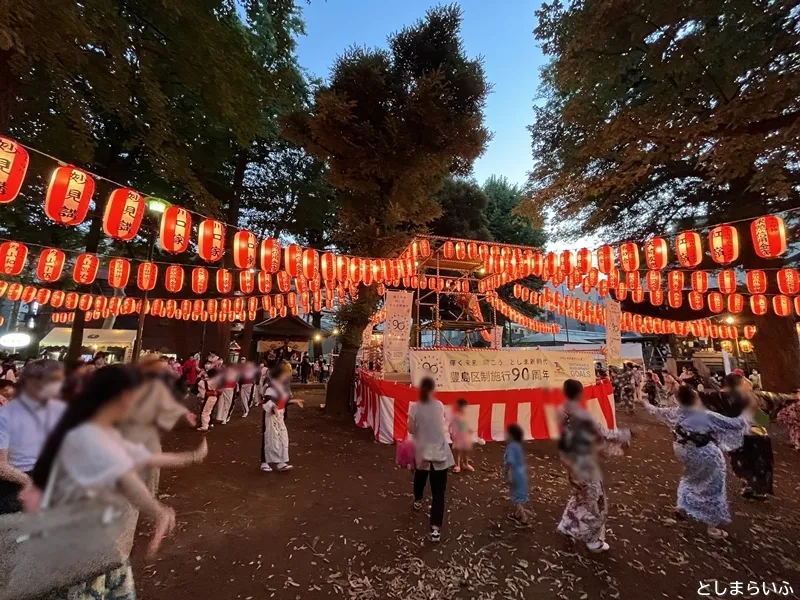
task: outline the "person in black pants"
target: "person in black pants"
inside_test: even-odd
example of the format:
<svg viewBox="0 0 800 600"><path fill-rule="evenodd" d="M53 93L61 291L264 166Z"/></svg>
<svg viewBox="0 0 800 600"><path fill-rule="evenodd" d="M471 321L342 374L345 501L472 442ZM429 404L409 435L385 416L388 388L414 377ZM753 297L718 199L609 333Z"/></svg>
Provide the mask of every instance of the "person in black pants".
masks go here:
<svg viewBox="0 0 800 600"><path fill-rule="evenodd" d="M445 510L447 472L454 464L454 459L445 435L445 417L443 404L434 398L435 382L430 377L421 380L419 392L420 401L410 408L408 422L408 430L414 437L416 465L413 488L414 494L414 510L421 510L425 486L430 479L432 498L430 516L430 538L432 542L440 542L441 532Z"/></svg>

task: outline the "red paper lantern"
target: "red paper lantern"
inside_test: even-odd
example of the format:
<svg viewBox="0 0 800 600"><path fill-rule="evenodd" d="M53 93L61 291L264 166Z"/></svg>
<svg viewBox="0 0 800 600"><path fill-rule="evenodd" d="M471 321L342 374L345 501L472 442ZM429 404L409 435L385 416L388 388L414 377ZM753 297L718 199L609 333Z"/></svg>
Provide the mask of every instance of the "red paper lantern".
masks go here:
<svg viewBox="0 0 800 600"><path fill-rule="evenodd" d="M302 255L302 273L308 280L315 280L319 278L320 272L320 261L318 252L313 249L306 249Z"/></svg>
<svg viewBox="0 0 800 600"><path fill-rule="evenodd" d="M192 224L191 215L187 210L178 206L170 206L163 211L161 219L159 240L161 247L166 251L172 253L181 253L187 250L189 244Z"/></svg>
<svg viewBox="0 0 800 600"><path fill-rule="evenodd" d="M544 260L543 255L539 252L535 252L530 258L531 272L534 276L539 277L543 277L544 267Z"/></svg>
<svg viewBox="0 0 800 600"><path fill-rule="evenodd" d="M598 291L598 295L602 298L608 297L609 287L609 283L607 279L605 279L598 282L597 287Z"/></svg>
<svg viewBox="0 0 800 600"><path fill-rule="evenodd" d="M335 281L336 277L336 256L332 253L323 253L320 258L320 273L323 280L328 281Z"/></svg>
<svg viewBox="0 0 800 600"><path fill-rule="evenodd" d="M291 288L291 276L287 272L282 270L276 274L277 286L280 292L287 293Z"/></svg>
<svg viewBox="0 0 800 600"><path fill-rule="evenodd" d="M666 240L658 236L647 241L644 246L645 261L648 268L652 270L661 270L665 268L668 260L668 248Z"/></svg>
<svg viewBox="0 0 800 600"><path fill-rule="evenodd" d="M649 270L646 276L647 288L651 291L661 290L661 272L657 270Z"/></svg>
<svg viewBox="0 0 800 600"><path fill-rule="evenodd" d="M249 270L239 271L239 290L244 294L250 294L254 291L255 287L255 278L252 272L249 271Z"/></svg>
<svg viewBox="0 0 800 600"><path fill-rule="evenodd" d="M22 302L27 304L33 301L36 295L36 288L32 286L24 286L22 291L21 298Z"/></svg>
<svg viewBox="0 0 800 600"><path fill-rule="evenodd" d="M470 260L477 260L480 258L479 247L476 242L467 242L467 255Z"/></svg>
<svg viewBox="0 0 800 600"><path fill-rule="evenodd" d="M745 325L743 328L743 334L745 339L749 340L753 338L757 332L757 327L754 325Z"/></svg>
<svg viewBox="0 0 800 600"><path fill-rule="evenodd" d="M627 272L637 271L640 263L638 246L633 242L624 242L619 247L619 258L622 269Z"/></svg>
<svg viewBox="0 0 800 600"><path fill-rule="evenodd" d="M219 309L219 304L218 300L214 299L209 299L206 304L208 312L216 315L218 313Z"/></svg>
<svg viewBox="0 0 800 600"><path fill-rule="evenodd" d="M235 266L239 269L249 269L254 267L256 263L257 241L256 236L249 231L241 230L234 235L233 242L233 256Z"/></svg>
<svg viewBox="0 0 800 600"><path fill-rule="evenodd" d="M130 297L126 297L122 299L120 308L120 312L124 315L133 314L136 308L136 300Z"/></svg>
<svg viewBox="0 0 800 600"><path fill-rule="evenodd" d="M176 265L169 265L165 272L165 287L168 292L173 293L178 293L183 288L185 276L183 267Z"/></svg>
<svg viewBox="0 0 800 600"><path fill-rule="evenodd" d="M761 316L767 313L768 307L768 302L766 296L759 294L753 294L750 298L750 303L751 311L756 315Z"/></svg>
<svg viewBox="0 0 800 600"><path fill-rule="evenodd" d="M608 245L602 245L597 251L598 267L601 273L608 274L615 268L614 251L612 247Z"/></svg>
<svg viewBox="0 0 800 600"><path fill-rule="evenodd" d="M94 299L91 294L80 294L78 302L78 309L84 311L90 310L93 304Z"/></svg>
<svg viewBox="0 0 800 600"><path fill-rule="evenodd" d="M545 272L550 276L556 273L559 267L559 258L557 254L553 252L548 252L545 256Z"/></svg>
<svg viewBox="0 0 800 600"><path fill-rule="evenodd" d="M631 290L631 296L634 303L640 303L644 301L644 289L640 287Z"/></svg>
<svg viewBox="0 0 800 600"><path fill-rule="evenodd" d="M73 279L76 283L84 285L90 284L95 281L99 267L99 260L96 255L88 253L83 253L78 256L74 265L73 274Z"/></svg>
<svg viewBox="0 0 800 600"><path fill-rule="evenodd" d="M368 259L363 259L361 263L361 280L364 284L368 286L373 284L374 279L374 272L372 267L373 265L372 260Z"/></svg>
<svg viewBox="0 0 800 600"><path fill-rule="evenodd" d="M709 287L709 277L707 271L696 271L692 273L691 278L692 286L693 290L698 292L703 293L707 292Z"/></svg>
<svg viewBox="0 0 800 600"><path fill-rule="evenodd" d="M196 294L204 294L207 292L209 283L209 274L207 269L203 267L196 267L192 270L191 283L192 291Z"/></svg>
<svg viewBox="0 0 800 600"><path fill-rule="evenodd" d="M336 279L340 282L344 283L344 282L348 281L350 274L350 259L345 256L336 256L336 265L335 269L336 275ZM413 267L413 263L410 258L408 261Z"/></svg>
<svg viewBox="0 0 800 600"><path fill-rule="evenodd" d="M96 296L94 299L93 310L102 312L106 310L108 302L107 298L103 296Z"/></svg>
<svg viewBox="0 0 800 600"><path fill-rule="evenodd" d="M565 274L569 275L574 271L575 265L575 256L571 250L565 250L561 252L560 263L561 267Z"/></svg>
<svg viewBox="0 0 800 600"><path fill-rule="evenodd" d="M779 217L770 215L756 219L751 223L751 237L756 254L762 258L773 258L781 255L786 252L787 247L786 228L783 219Z"/></svg>
<svg viewBox="0 0 800 600"><path fill-rule="evenodd" d="M724 310L725 306L724 298L722 294L718 292L710 292L707 297L708 306L710 311L716 314L720 313Z"/></svg>
<svg viewBox="0 0 800 600"><path fill-rule="evenodd" d="M57 309L62 307L64 303L65 297L65 293L61 290L53 290L50 299L50 303L51 307Z"/></svg>
<svg viewBox="0 0 800 600"><path fill-rule="evenodd" d="M664 292L660 289L659 289L649 291L649 299L650 303L654 306L659 306L663 304L664 296Z"/></svg>
<svg viewBox="0 0 800 600"><path fill-rule="evenodd" d="M281 294L277 294L273 296L273 306L279 311L283 308L284 308L285 297Z"/></svg>
<svg viewBox="0 0 800 600"><path fill-rule="evenodd" d="M233 278L231 272L227 269L221 268L217 270L215 279L217 291L222 294L227 294L232 291L233 283Z"/></svg>
<svg viewBox="0 0 800 600"><path fill-rule="evenodd" d="M777 278L780 294L793 295L800 293L800 275L796 269L790 268L783 268L778 271Z"/></svg>
<svg viewBox="0 0 800 600"><path fill-rule="evenodd" d="M728 311L732 313L737 314L741 312L744 308L744 295L737 293L731 293L727 299Z"/></svg>
<svg viewBox="0 0 800 600"><path fill-rule="evenodd" d="M125 288L127 285L130 277L131 265L127 259L119 258L114 258L109 261L108 270L108 282L111 287L116 288Z"/></svg>
<svg viewBox="0 0 800 600"><path fill-rule="evenodd" d="M284 270L292 277L296 278L302 273L302 250L300 246L296 244L289 244L284 251Z"/></svg>
<svg viewBox="0 0 800 600"><path fill-rule="evenodd" d="M14 276L19 275L25 265L28 253L28 249L26 245L15 241L7 241L0 244L0 271L3 275Z"/></svg>
<svg viewBox="0 0 800 600"><path fill-rule="evenodd" d="M465 260L467 254L467 250L465 242L455 242L455 255L456 259L461 261Z"/></svg>
<svg viewBox="0 0 800 600"><path fill-rule="evenodd" d="M761 270L752 270L747 272L746 276L747 282L747 289L752 294L762 294L766 292L767 288L767 278L765 272Z"/></svg>
<svg viewBox="0 0 800 600"><path fill-rule="evenodd" d="M29 158L28 151L12 139L0 136L0 204L10 203L16 198L19 192L26 173L29 162Z"/></svg>
<svg viewBox="0 0 800 600"><path fill-rule="evenodd" d="M23 292L23 285L17 282L9 284L6 294L7 298L13 302L20 300Z"/></svg>
<svg viewBox="0 0 800 600"><path fill-rule="evenodd" d="M618 301L624 301L627 297L628 293L628 289L625 283L620 281L616 288L616 296Z"/></svg>
<svg viewBox="0 0 800 600"><path fill-rule="evenodd" d="M218 221L211 219L205 219L199 224L198 231L198 254L203 261L210 262L217 262L223 257L225 240L225 225Z"/></svg>
<svg viewBox="0 0 800 600"><path fill-rule="evenodd" d="M689 293L689 305L692 310L702 310L704 302L703 294L697 291L693 291Z"/></svg>
<svg viewBox="0 0 800 600"><path fill-rule="evenodd" d="M709 246L712 259L719 264L729 264L733 262L738 258L739 252L739 241L737 229L730 225L722 225L712 229L709 235Z"/></svg>
<svg viewBox="0 0 800 600"><path fill-rule="evenodd" d="M782 317L786 317L790 315L792 310L792 304L791 299L787 296L782 294L774 296L772 300L773 304L773 309L776 315Z"/></svg>
<svg viewBox="0 0 800 600"><path fill-rule="evenodd" d="M625 280L627 288L631 290L641 289L641 283L638 271L630 271L625 273Z"/></svg>
<svg viewBox="0 0 800 600"><path fill-rule="evenodd" d="M107 200L103 218L103 229L107 236L130 242L137 234L143 217L145 206L145 201L139 193L131 189L121 188L112 192Z"/></svg>
<svg viewBox="0 0 800 600"><path fill-rule="evenodd" d="M797 314L798 315L800 315L800 296L796 296L793 300L794 307Z"/></svg>
<svg viewBox="0 0 800 600"><path fill-rule="evenodd" d="M265 294L270 292L272 288L272 275L264 271L260 271L257 276L257 286L260 294Z"/></svg>
<svg viewBox="0 0 800 600"><path fill-rule="evenodd" d="M277 240L269 238L262 241L260 251L260 258L262 270L270 274L275 273L280 269L281 245Z"/></svg>
<svg viewBox="0 0 800 600"><path fill-rule="evenodd" d="M691 231L679 233L675 241L677 258L681 265L688 268L694 268L702 261L702 248L700 235L697 232Z"/></svg>
<svg viewBox="0 0 800 600"><path fill-rule="evenodd" d="M455 255L455 247L454 242L447 240L449 241L445 241L442 247L442 253L446 259L453 259Z"/></svg>
<svg viewBox="0 0 800 600"><path fill-rule="evenodd" d="M0 281L0 297L2 297L6 292L9 286L8 282L4 281Z"/></svg>
<svg viewBox="0 0 800 600"><path fill-rule="evenodd" d="M576 265L579 272L583 274L588 274L592 266L592 250L585 248L583 248L578 251L577 256L577 261Z"/></svg>
<svg viewBox="0 0 800 600"><path fill-rule="evenodd" d="M431 248L429 240L425 239L417 241L417 249L419 256L425 258L430 257L431 253Z"/></svg>
<svg viewBox="0 0 800 600"><path fill-rule="evenodd" d="M65 260L65 253L59 249L53 248L48 248L41 251L38 261L36 275L39 280L47 282L56 282L61 276Z"/></svg>
<svg viewBox="0 0 800 600"><path fill-rule="evenodd" d="M80 224L85 220L95 186L94 181L87 173L76 168L68 166L55 168L46 194L45 205L45 212L47 216L58 224L72 226Z"/></svg>
<svg viewBox="0 0 800 600"><path fill-rule="evenodd" d="M736 292L737 282L736 274L734 270L729 269L727 270L722 270L718 275L718 286L721 293L730 294Z"/></svg>
<svg viewBox="0 0 800 600"><path fill-rule="evenodd" d="M668 274L668 289L671 291L682 291L684 287L684 273L681 271L670 271Z"/></svg>
<svg viewBox="0 0 800 600"><path fill-rule="evenodd" d="M139 264L137 272L137 286L144 291L149 291L155 288L157 277L157 273L158 269L156 264L148 261L149 262L143 262Z"/></svg>

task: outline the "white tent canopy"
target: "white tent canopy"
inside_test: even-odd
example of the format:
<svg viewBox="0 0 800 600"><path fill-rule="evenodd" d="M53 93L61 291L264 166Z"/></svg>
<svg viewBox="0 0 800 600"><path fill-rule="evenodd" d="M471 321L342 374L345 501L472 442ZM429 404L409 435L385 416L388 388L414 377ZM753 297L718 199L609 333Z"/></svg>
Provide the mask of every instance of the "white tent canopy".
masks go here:
<svg viewBox="0 0 800 600"><path fill-rule="evenodd" d="M94 346L103 347L123 347L132 346L136 337L137 332L134 330L122 329L85 329L83 335L82 345L88 347ZM55 327L39 343L40 348L51 347L69 346L70 340L71 328Z"/></svg>

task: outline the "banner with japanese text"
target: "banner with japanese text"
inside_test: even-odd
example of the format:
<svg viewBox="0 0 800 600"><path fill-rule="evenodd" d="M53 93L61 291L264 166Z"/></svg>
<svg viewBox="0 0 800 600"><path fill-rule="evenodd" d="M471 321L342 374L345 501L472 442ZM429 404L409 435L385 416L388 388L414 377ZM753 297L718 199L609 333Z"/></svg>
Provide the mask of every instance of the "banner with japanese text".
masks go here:
<svg viewBox="0 0 800 600"><path fill-rule="evenodd" d="M606 300L606 359L608 365L618 366L622 363L621 354L621 311L619 302Z"/></svg>
<svg viewBox="0 0 800 600"><path fill-rule="evenodd" d="M504 328L503 326L495 326L492 330L492 341L490 347L493 349L501 349L502 347Z"/></svg>
<svg viewBox="0 0 800 600"><path fill-rule="evenodd" d="M413 298L413 293L399 290L388 290L386 294L383 345L384 373L408 373L408 357Z"/></svg>
<svg viewBox="0 0 800 600"><path fill-rule="evenodd" d="M416 386L423 377L429 376L435 379L438 389L448 391L467 391L533 388L551 388L560 387L566 379L576 379L585 385L591 385L595 383L594 363L592 353L546 350L538 348L522 349L516 347L513 351L479 350L414 350L410 351L411 383Z"/></svg>

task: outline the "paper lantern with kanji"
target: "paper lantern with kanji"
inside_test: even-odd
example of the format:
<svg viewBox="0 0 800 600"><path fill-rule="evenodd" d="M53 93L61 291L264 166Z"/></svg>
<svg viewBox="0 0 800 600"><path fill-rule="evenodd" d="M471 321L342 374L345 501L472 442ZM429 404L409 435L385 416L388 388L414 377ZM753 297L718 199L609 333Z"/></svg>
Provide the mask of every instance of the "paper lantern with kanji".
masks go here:
<svg viewBox="0 0 800 600"><path fill-rule="evenodd" d="M36 288L32 286L24 286L21 295L21 299L23 303L29 303L33 301L36 295Z"/></svg>
<svg viewBox="0 0 800 600"><path fill-rule="evenodd" d="M129 188L121 188L113 191L107 200L103 218L103 229L106 235L125 241L131 241L137 234L141 224L145 208L145 201L139 193Z"/></svg>
<svg viewBox="0 0 800 600"><path fill-rule="evenodd" d="M154 289L157 279L157 273L158 269L156 264L148 261L140 263L137 270L137 285L140 290L147 291Z"/></svg>
<svg viewBox="0 0 800 600"><path fill-rule="evenodd" d="M615 268L614 255L614 248L608 245L602 245L597 251L598 267L601 273L608 274Z"/></svg>
<svg viewBox="0 0 800 600"><path fill-rule="evenodd" d="M94 299L93 310L102 312L105 311L108 305L108 298L101 296L96 296Z"/></svg>
<svg viewBox="0 0 800 600"><path fill-rule="evenodd" d="M78 302L78 309L85 311L90 310L92 306L94 298L91 294L80 294Z"/></svg>
<svg viewBox="0 0 800 600"><path fill-rule="evenodd" d="M20 274L25 265L28 253L28 249L26 245L15 241L5 241L0 246L0 274L11 276L15 276Z"/></svg>
<svg viewBox="0 0 800 600"><path fill-rule="evenodd" d="M645 295L644 288L639 287L631 290L631 296L634 303L640 303L644 301Z"/></svg>
<svg viewBox="0 0 800 600"><path fill-rule="evenodd" d="M39 280L47 282L56 282L61 276L65 260L65 253L59 249L53 248L46 248L40 254L37 266L36 275Z"/></svg>
<svg viewBox="0 0 800 600"><path fill-rule="evenodd" d="M544 262L543 255L539 252L534 252L530 258L531 272L534 276L541 277L543 276Z"/></svg>
<svg viewBox="0 0 800 600"><path fill-rule="evenodd" d="M619 261L622 269L627 272L637 271L640 263L638 246L633 242L625 242L620 245L618 250L619 254Z"/></svg>
<svg viewBox="0 0 800 600"><path fill-rule="evenodd" d="M659 306L663 304L664 296L664 292L660 289L659 289L649 291L649 300L651 305L655 306Z"/></svg>
<svg viewBox="0 0 800 600"><path fill-rule="evenodd" d="M239 290L244 294L250 294L254 291L255 287L255 275L248 270L244 270L239 272Z"/></svg>
<svg viewBox="0 0 800 600"><path fill-rule="evenodd" d="M10 284L7 289L6 296L9 300L13 301L17 301L21 298L23 290L23 285L15 282Z"/></svg>
<svg viewBox="0 0 800 600"><path fill-rule="evenodd" d="M78 256L74 265L73 274L73 279L76 283L84 285L90 284L95 281L99 267L99 259L95 254L83 253Z"/></svg>
<svg viewBox="0 0 800 600"><path fill-rule="evenodd" d="M737 293L733 293L728 295L727 299L727 303L728 311L732 313L737 314L741 312L744 308L744 295Z"/></svg>
<svg viewBox="0 0 800 600"><path fill-rule="evenodd" d="M179 293L183 287L185 276L183 267L176 265L169 265L165 271L165 280L164 282L166 290L171 293Z"/></svg>
<svg viewBox="0 0 800 600"><path fill-rule="evenodd" d="M426 258L431 256L431 246L429 240L425 239L417 241L417 251L420 257Z"/></svg>
<svg viewBox="0 0 800 600"><path fill-rule="evenodd" d="M95 186L94 180L85 172L70 166L64 166L55 168L48 187L45 200L45 213L52 220L62 225L74 226L80 224L85 220Z"/></svg>
<svg viewBox="0 0 800 600"><path fill-rule="evenodd" d="M561 252L560 261L560 265L564 273L568 275L572 273L575 267L575 258L574 253L570 250L565 250Z"/></svg>
<svg viewBox="0 0 800 600"><path fill-rule="evenodd" d="M745 339L750 340L754 337L757 332L757 327L754 325L744 325L743 330L743 334Z"/></svg>
<svg viewBox="0 0 800 600"><path fill-rule="evenodd" d="M786 317L790 315L792 310L792 303L790 297L780 294L774 296L772 299L774 313L781 317Z"/></svg>
<svg viewBox="0 0 800 600"><path fill-rule="evenodd" d="M767 278L765 272L761 270L749 270L746 275L747 283L747 289L752 294L762 294L766 292L767 288Z"/></svg>
<svg viewBox="0 0 800 600"><path fill-rule="evenodd" d="M692 286L693 290L702 293L708 292L709 284L709 276L707 272L703 271L696 271L692 273L691 278Z"/></svg>
<svg viewBox="0 0 800 600"><path fill-rule="evenodd" d="M273 306L279 311L284 307L285 303L285 298L282 294L277 294L273 296Z"/></svg>
<svg viewBox="0 0 800 600"><path fill-rule="evenodd" d="M710 292L707 296L708 307L710 311L717 314L722 312L724 310L725 306L724 296L718 292Z"/></svg>
<svg viewBox="0 0 800 600"><path fill-rule="evenodd" d="M608 274L608 281L610 289L616 288L619 283L620 279L619 272L616 268L612 268Z"/></svg>
<svg viewBox="0 0 800 600"><path fill-rule="evenodd" d="M212 219L205 219L199 224L198 231L198 254L203 261L210 262L217 262L223 257L225 241L225 227L223 223Z"/></svg>
<svg viewBox="0 0 800 600"><path fill-rule="evenodd" d="M800 296L796 296L793 300L794 308L795 308L795 312L800 316Z"/></svg>
<svg viewBox="0 0 800 600"><path fill-rule="evenodd" d="M777 276L778 287L781 294L792 295L800 293L800 275L796 269L790 268L783 268L778 271Z"/></svg>
<svg viewBox="0 0 800 600"><path fill-rule="evenodd" d="M453 259L455 255L455 243L447 239L442 246L442 253L445 259Z"/></svg>
<svg viewBox="0 0 800 600"><path fill-rule="evenodd" d="M639 276L638 271L630 271L625 273L625 282L628 289L633 290L641 288L641 281Z"/></svg>
<svg viewBox="0 0 800 600"><path fill-rule="evenodd" d="M212 299L207 300L206 307L207 311L210 313L216 314L218 312L219 308L219 303L217 299Z"/></svg>
<svg viewBox="0 0 800 600"><path fill-rule="evenodd" d="M239 269L249 269L254 267L256 263L257 244L257 240L255 235L249 231L241 230L234 235L233 242L233 256L235 266Z"/></svg>
<svg viewBox="0 0 800 600"><path fill-rule="evenodd" d="M313 249L307 249L303 251L302 258L302 274L309 280L318 279L320 275L320 261L318 252Z"/></svg>
<svg viewBox="0 0 800 600"><path fill-rule="evenodd" d="M655 237L644 243L644 250L645 262L648 268L652 270L660 270L664 269L668 261L668 248L666 240L659 237Z"/></svg>
<svg viewBox="0 0 800 600"><path fill-rule="evenodd" d="M735 261L739 255L739 241L737 229L730 225L721 225L712 229L709 235L709 247L712 259L719 264L729 264Z"/></svg>
<svg viewBox="0 0 800 600"><path fill-rule="evenodd" d="M217 270L215 278L216 286L217 291L222 294L227 294L232 291L233 283L233 278L230 270L221 268Z"/></svg>
<svg viewBox="0 0 800 600"><path fill-rule="evenodd" d="M336 256L332 253L323 253L320 258L320 274L322 279L326 281L335 281L336 277Z"/></svg>
<svg viewBox="0 0 800 600"><path fill-rule="evenodd" d="M272 275L264 271L259 271L256 278L257 287L260 294L265 294L270 292L272 288Z"/></svg>
<svg viewBox="0 0 800 600"><path fill-rule="evenodd" d="M6 292L9 286L8 282L4 281L0 281L0 297L2 297Z"/></svg>
<svg viewBox="0 0 800 600"><path fill-rule="evenodd" d="M0 204L12 202L18 195L28 167L29 161L28 151L12 139L0 136Z"/></svg>
<svg viewBox="0 0 800 600"><path fill-rule="evenodd" d="M598 282L597 287L598 291L598 295L602 298L608 297L609 287L609 283L607 279L605 279Z"/></svg>
<svg viewBox="0 0 800 600"><path fill-rule="evenodd" d="M550 277L558 270L559 264L559 258L557 254L553 252L548 252L545 256L545 265L544 272Z"/></svg>
<svg viewBox="0 0 800 600"><path fill-rule="evenodd" d="M192 270L191 279L191 285L192 291L196 294L205 294L208 289L209 281L209 274L207 269L203 267L196 267Z"/></svg>
<svg viewBox="0 0 800 600"><path fill-rule="evenodd" d="M702 248L700 235L697 232L691 231L679 233L676 239L675 244L677 257L679 262L683 267L692 268L696 267L702 261Z"/></svg>
<svg viewBox="0 0 800 600"><path fill-rule="evenodd" d="M766 314L769 304L767 299L765 295L759 294L753 294L750 298L750 307L753 314L760 316Z"/></svg>
<svg viewBox="0 0 800 600"><path fill-rule="evenodd" d="M50 297L50 304L52 307L57 309L62 307L64 303L66 293L61 290L54 290Z"/></svg>
<svg viewBox="0 0 800 600"><path fill-rule="evenodd" d="M284 270L292 277L298 277L302 272L302 248L296 244L289 244L284 250Z"/></svg>
<svg viewBox="0 0 800 600"><path fill-rule="evenodd" d="M647 289L651 291L661 290L661 272L657 270L649 270L646 275L646 279Z"/></svg>
<svg viewBox="0 0 800 600"><path fill-rule="evenodd" d="M702 310L704 302L704 298L702 293L695 291L689 292L689 304L691 309L696 310Z"/></svg>
<svg viewBox="0 0 800 600"><path fill-rule="evenodd" d="M180 253L185 252L188 247L190 239L192 219L190 213L184 208L177 206L170 206L162 213L160 226L159 239L161 247L166 251L172 253Z"/></svg>
<svg viewBox="0 0 800 600"><path fill-rule="evenodd" d="M592 267L592 251L587 248L582 248L577 252L576 264L577 270L582 274L587 274Z"/></svg>
<svg viewBox="0 0 800 600"><path fill-rule="evenodd" d="M670 271L667 276L668 286L667 286L670 291L682 291L684 287L684 273L681 271Z"/></svg>
<svg viewBox="0 0 800 600"><path fill-rule="evenodd" d="M620 281L617 286L615 292L618 301L623 301L627 298L628 292L628 288L624 281Z"/></svg>
<svg viewBox="0 0 800 600"><path fill-rule="evenodd" d="M281 254L282 249L280 244L277 240L269 238L262 241L260 248L260 260L262 270L270 274L275 273L279 270L280 266Z"/></svg>
<svg viewBox="0 0 800 600"><path fill-rule="evenodd" d="M291 276L287 272L282 270L277 273L276 276L277 286L280 292L287 293L291 288Z"/></svg>
<svg viewBox="0 0 800 600"><path fill-rule="evenodd" d="M786 252L787 246L786 229L785 224L782 218L770 215L756 219L751 224L750 231L752 240L756 254L762 258L773 258L781 255Z"/></svg>
<svg viewBox="0 0 800 600"><path fill-rule="evenodd" d="M725 294L730 294L735 292L737 287L737 279L735 271L731 269L720 271L717 278L719 291Z"/></svg>
<svg viewBox="0 0 800 600"><path fill-rule="evenodd" d="M127 285L129 280L131 269L131 264L127 259L119 258L114 258L109 261L108 268L108 282L111 287L116 288L125 288Z"/></svg>

